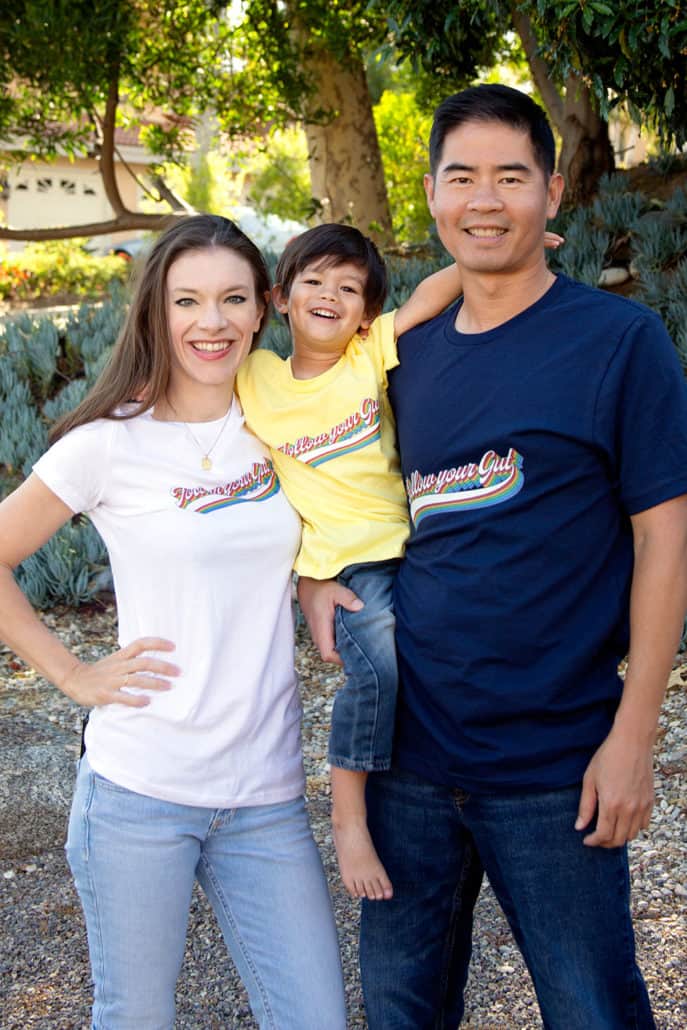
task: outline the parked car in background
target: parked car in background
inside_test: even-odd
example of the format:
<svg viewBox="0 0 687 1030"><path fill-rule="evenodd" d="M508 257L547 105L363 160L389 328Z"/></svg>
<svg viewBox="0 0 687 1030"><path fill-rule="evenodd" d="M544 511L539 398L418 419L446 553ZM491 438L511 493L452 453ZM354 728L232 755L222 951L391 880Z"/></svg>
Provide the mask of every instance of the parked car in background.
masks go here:
<svg viewBox="0 0 687 1030"><path fill-rule="evenodd" d="M103 256L114 255L122 258L127 261L133 261L143 254L152 243L154 236L149 233L123 239L111 236L91 237L84 245L85 249L90 253L97 256Z"/></svg>
<svg viewBox="0 0 687 1030"><path fill-rule="evenodd" d="M140 236L112 244L108 252L129 261L136 259L143 253L152 242L151 236Z"/></svg>

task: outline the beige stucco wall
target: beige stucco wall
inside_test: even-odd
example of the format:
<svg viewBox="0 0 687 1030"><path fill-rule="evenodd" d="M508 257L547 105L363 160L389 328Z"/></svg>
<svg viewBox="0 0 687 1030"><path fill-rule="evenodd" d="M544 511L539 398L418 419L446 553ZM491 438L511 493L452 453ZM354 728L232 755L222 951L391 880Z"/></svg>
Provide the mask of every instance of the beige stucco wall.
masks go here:
<svg viewBox="0 0 687 1030"><path fill-rule="evenodd" d="M81 159L71 162L64 157L53 162L27 161L8 170L8 193L3 199L3 212L6 224L14 228L38 228L81 224L113 218L113 212L107 200L95 159ZM131 210L138 210L143 191L124 165L118 163L115 169L118 184L124 205ZM146 164L132 162L130 166L137 176L144 177L147 171ZM118 238L136 234L118 234Z"/></svg>

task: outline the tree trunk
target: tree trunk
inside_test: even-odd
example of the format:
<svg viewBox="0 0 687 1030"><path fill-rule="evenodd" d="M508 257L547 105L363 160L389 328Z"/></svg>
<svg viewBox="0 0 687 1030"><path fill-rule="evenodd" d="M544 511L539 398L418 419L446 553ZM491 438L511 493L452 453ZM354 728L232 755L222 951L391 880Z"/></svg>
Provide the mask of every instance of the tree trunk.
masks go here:
<svg viewBox="0 0 687 1030"><path fill-rule="evenodd" d="M563 113L562 146L558 167L566 182L565 203L570 204L588 203L597 190L599 180L603 174L612 172L615 168L614 156L608 133L608 123L600 117L594 109L589 89L583 85L577 76L571 75L567 79Z"/></svg>
<svg viewBox="0 0 687 1030"><path fill-rule="evenodd" d="M514 26L520 38L535 85L546 107L550 120L562 139L562 147L557 167L566 181L565 204L587 203L597 190L598 182L603 174L614 170L615 164L608 133L608 124L598 116L593 106L591 93L576 74L571 73L566 82L565 97L561 96L549 73L548 65L539 52L539 45L530 17L513 5L511 11Z"/></svg>
<svg viewBox="0 0 687 1030"><path fill-rule="evenodd" d="M319 220L351 223L383 244L393 241L392 225L378 140L364 67L359 58L353 57L344 65L326 50L308 56L308 69L314 80L317 89L308 102L304 127L308 145L312 193L319 206Z"/></svg>

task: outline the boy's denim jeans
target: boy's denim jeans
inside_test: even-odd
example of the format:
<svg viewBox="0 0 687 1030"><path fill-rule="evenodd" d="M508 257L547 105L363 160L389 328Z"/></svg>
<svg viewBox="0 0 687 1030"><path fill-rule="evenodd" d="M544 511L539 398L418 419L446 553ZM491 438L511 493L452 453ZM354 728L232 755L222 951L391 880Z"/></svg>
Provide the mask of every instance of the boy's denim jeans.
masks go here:
<svg viewBox="0 0 687 1030"><path fill-rule="evenodd" d="M530 969L546 1030L654 1030L654 1023L644 982L635 962L634 938L629 907L629 878L626 849L586 848L574 826L580 792L579 786L545 792L476 796L427 782L410 773L396 771L371 775L368 782L368 823L378 853L395 887L392 901L362 903L361 964L369 1030L455 1030L463 1016L463 996L471 950L473 909L485 871Z"/></svg>
<svg viewBox="0 0 687 1030"><path fill-rule="evenodd" d="M360 612L351 612L337 606L335 620L336 646L343 663L346 681L335 697L332 713L329 749L329 762L342 769L365 771L390 769L391 762L397 688L397 667L394 631L395 625L392 603L392 588L399 561L364 563L347 566L337 577L339 582L353 591L366 605Z"/></svg>
<svg viewBox="0 0 687 1030"><path fill-rule="evenodd" d="M174 990L183 957L192 886L197 878L209 899L242 980L259 1027L277 1030L345 1030L345 1004L337 937L324 873L301 796L286 803L222 810L174 804L129 791L94 773L85 758L81 759L69 826L67 855L85 913L95 993L93 1016L94 1030L170 1030L174 1025Z"/></svg>

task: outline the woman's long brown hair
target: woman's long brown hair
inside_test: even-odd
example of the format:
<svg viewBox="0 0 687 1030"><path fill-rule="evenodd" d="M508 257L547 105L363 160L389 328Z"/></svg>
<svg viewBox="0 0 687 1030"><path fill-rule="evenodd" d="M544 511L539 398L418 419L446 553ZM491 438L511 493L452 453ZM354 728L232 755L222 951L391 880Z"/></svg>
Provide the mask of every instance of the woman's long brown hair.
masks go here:
<svg viewBox="0 0 687 1030"><path fill-rule="evenodd" d="M263 257L253 242L230 220L220 216L203 214L186 218L176 223L159 237L150 252L140 275L128 313L109 362L83 401L54 425L50 433L51 444L72 429L100 418L125 419L134 417L155 404L167 391L171 371L170 346L166 309L166 287L169 268L184 252L222 246L247 261L253 271L257 302L262 302L270 287L269 275ZM266 301L260 327L254 338L252 347L256 345L266 322L267 306ZM133 401L125 413L115 413L120 406Z"/></svg>

